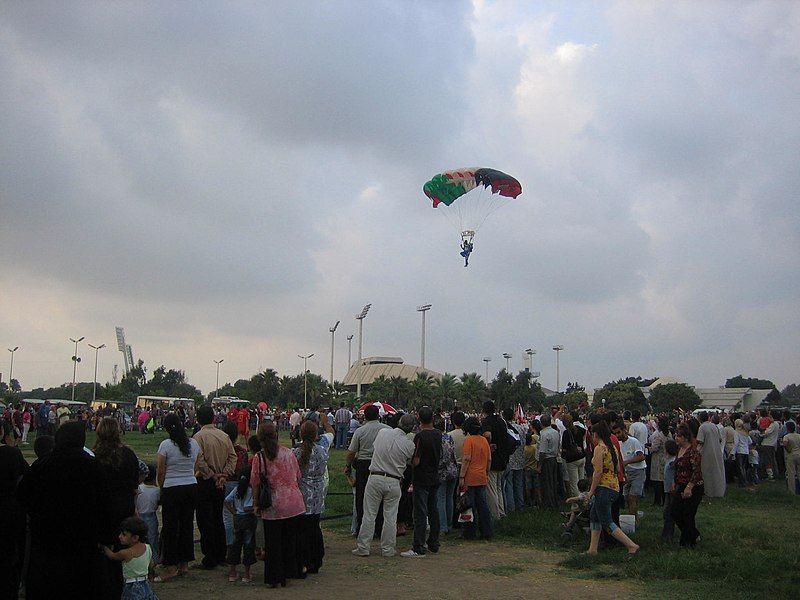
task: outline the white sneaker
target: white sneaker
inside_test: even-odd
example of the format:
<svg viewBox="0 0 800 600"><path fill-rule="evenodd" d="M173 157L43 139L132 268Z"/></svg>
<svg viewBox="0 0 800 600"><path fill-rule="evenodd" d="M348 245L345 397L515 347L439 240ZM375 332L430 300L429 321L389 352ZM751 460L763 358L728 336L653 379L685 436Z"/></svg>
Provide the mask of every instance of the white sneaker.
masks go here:
<svg viewBox="0 0 800 600"><path fill-rule="evenodd" d="M369 556L369 552L363 552L357 548L351 550L351 553L356 556L360 556L365 557Z"/></svg>
<svg viewBox="0 0 800 600"><path fill-rule="evenodd" d="M412 558L423 558L427 555L418 553L412 549L401 553L402 558L403 557Z"/></svg>

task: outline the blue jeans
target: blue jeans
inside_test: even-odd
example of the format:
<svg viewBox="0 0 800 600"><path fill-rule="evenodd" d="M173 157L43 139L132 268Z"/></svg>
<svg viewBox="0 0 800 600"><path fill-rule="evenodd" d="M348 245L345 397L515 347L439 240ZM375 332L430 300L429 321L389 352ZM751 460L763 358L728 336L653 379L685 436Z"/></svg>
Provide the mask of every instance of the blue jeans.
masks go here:
<svg viewBox="0 0 800 600"><path fill-rule="evenodd" d="M472 540L476 538L476 522L483 540L492 538L492 520L487 497L487 486L469 486L466 493L469 501L472 506L473 516L472 522L465 523L463 529L463 537L467 540Z"/></svg>
<svg viewBox="0 0 800 600"><path fill-rule="evenodd" d="M347 440L349 427L349 423L337 423L336 426L335 440L334 447L340 449L346 447Z"/></svg>
<svg viewBox="0 0 800 600"><path fill-rule="evenodd" d="M507 469L504 475L504 482L503 489L506 515L514 510L523 510L525 505L524 493L525 485L524 471L521 469Z"/></svg>
<svg viewBox="0 0 800 600"><path fill-rule="evenodd" d="M596 489L590 510L590 526L592 530L600 530L604 529L610 534L614 532L618 527L614 522L612 516L612 506L617 500L619 493L607 487L599 486Z"/></svg>
<svg viewBox="0 0 800 600"><path fill-rule="evenodd" d="M227 508L223 508L223 522L225 529L226 546L231 546L234 541L234 516ZM230 492L237 487L237 482L226 481L224 488L225 497L227 497Z"/></svg>
<svg viewBox="0 0 800 600"><path fill-rule="evenodd" d="M439 539L440 529L438 505L437 499L439 485L429 486L413 485L413 513L414 523L413 550L419 554L426 554L426 532L429 521L430 527L427 537L427 550L436 553L439 549Z"/></svg>
<svg viewBox="0 0 800 600"><path fill-rule="evenodd" d="M148 528L147 534L147 538L152 550L152 559L155 564L160 564L159 541L159 527L157 515L153 512L151 513L144 513L140 514L140 518L144 521Z"/></svg>
<svg viewBox="0 0 800 600"><path fill-rule="evenodd" d="M440 532L449 532L453 519L453 500L458 479L452 479L440 483L438 489L438 507L440 526Z"/></svg>

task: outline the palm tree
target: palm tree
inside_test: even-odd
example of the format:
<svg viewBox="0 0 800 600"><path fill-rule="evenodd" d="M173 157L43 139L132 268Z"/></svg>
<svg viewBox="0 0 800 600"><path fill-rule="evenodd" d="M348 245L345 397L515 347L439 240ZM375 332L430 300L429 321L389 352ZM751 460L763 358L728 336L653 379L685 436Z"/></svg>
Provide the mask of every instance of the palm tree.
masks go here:
<svg viewBox="0 0 800 600"><path fill-rule="evenodd" d="M409 385L409 389L411 398L408 409L414 409L429 404L433 395L434 378L428 373L423 372L417 374L416 378L411 381Z"/></svg>
<svg viewBox="0 0 800 600"><path fill-rule="evenodd" d="M279 383L278 403L282 409L291 406L298 406L296 380L296 378L285 375L280 378Z"/></svg>
<svg viewBox="0 0 800 600"><path fill-rule="evenodd" d="M366 400L373 402L388 402L390 399L391 388L390 381L385 375L381 375L372 382L366 395Z"/></svg>
<svg viewBox="0 0 800 600"><path fill-rule="evenodd" d="M452 374L445 373L442 377L434 382L434 396L439 403L441 408L448 410L452 409L458 396L459 388L459 382L456 376Z"/></svg>
<svg viewBox="0 0 800 600"><path fill-rule="evenodd" d="M483 380L476 372L465 374L460 377L461 384L460 388L461 394L461 398L465 408L469 410L475 411L480 409L483 402L488 397L488 392L486 384Z"/></svg>
<svg viewBox="0 0 800 600"><path fill-rule="evenodd" d="M404 408L407 404L409 392L409 381L403 377L397 376L393 376L389 378L390 399L389 402L394 408Z"/></svg>

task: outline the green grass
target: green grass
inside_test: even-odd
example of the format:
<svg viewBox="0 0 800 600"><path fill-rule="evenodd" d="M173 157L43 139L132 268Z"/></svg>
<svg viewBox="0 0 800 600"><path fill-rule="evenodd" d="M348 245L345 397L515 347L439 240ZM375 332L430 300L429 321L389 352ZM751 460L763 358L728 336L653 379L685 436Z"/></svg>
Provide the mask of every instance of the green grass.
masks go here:
<svg viewBox="0 0 800 600"><path fill-rule="evenodd" d="M729 487L726 499L704 499L698 512L697 521L702 540L695 550L680 550L676 541L672 544L662 544L659 540L662 523L661 509L651 506L652 498L643 499L640 507L646 514L633 538L643 549L634 561L627 562L622 548L603 550L596 558L583 555L588 546L588 536L577 534L571 542L562 542L561 517L554 511L528 509L525 513L514 513L496 524L496 542L512 543L565 554L558 568L572 576L601 580L618 580L631 582L648 597L708 598L724 594L727 599L762 597L785 598L796 597L800 584L800 554L797 549L800 536L800 497L789 495L783 484L776 482L761 483L756 493L749 493L736 487ZM329 464L330 483L325 515L348 514L352 511L352 492L343 474L346 452L332 449ZM167 436L162 432L145 436L133 431L123 439L144 461L154 462L158 444ZM500 564L485 567L485 573L510 577L520 572L521 566ZM350 531L350 517L324 521L326 529L343 532ZM21 449L29 462L34 459L32 442ZM92 447L95 435L89 432L86 445ZM282 432L280 441L289 446L288 434ZM448 540L448 545L460 545L457 540Z"/></svg>
<svg viewBox="0 0 800 600"><path fill-rule="evenodd" d="M714 597L722 593L728 598L749 598L765 596L780 598L796 597L800 581L797 546L800 530L797 519L800 497L789 495L784 485L776 481L760 484L755 494L731 486L725 499L704 499L698 512L697 521L702 540L695 550L682 550L677 546L678 530L673 544L661 544L660 537L662 522L661 509L651 506L652 498L643 499L640 507L646 514L633 538L641 547L640 554L631 562L626 562L623 548L603 550L595 558L582 554L588 547L588 535L577 534L570 542L561 542L561 519L553 511L531 510L523 514L515 513L497 524L497 536L545 550L567 551L567 555L559 565L571 574L592 579L633 580L642 585L651 597L679 596L689 598Z"/></svg>

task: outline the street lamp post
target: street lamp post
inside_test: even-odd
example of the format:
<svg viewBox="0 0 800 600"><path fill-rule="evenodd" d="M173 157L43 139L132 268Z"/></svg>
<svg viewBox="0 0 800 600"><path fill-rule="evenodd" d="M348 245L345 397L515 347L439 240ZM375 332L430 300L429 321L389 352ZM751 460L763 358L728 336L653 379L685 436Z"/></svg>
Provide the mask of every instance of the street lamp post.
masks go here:
<svg viewBox="0 0 800 600"><path fill-rule="evenodd" d="M71 339L69 340L75 344L75 351L72 357L73 365L73 375L71 397L72 401L76 400L75 399L76 372L77 367L77 363L80 362L80 358L76 355L78 354L77 348L79 342L83 341L85 336L83 336L78 339L69 338Z"/></svg>
<svg viewBox="0 0 800 600"><path fill-rule="evenodd" d="M484 357L483 360L485 363L485 379L488 386L488 371L489 363L492 359L489 357Z"/></svg>
<svg viewBox="0 0 800 600"><path fill-rule="evenodd" d="M19 349L19 345L12 349L9 348L8 350L11 354L10 366L9 375L9 391L13 391L11 387L11 382L13 378L14 353Z"/></svg>
<svg viewBox="0 0 800 600"><path fill-rule="evenodd" d="M503 356L506 360L507 364L506 369L507 372L511 372L509 371L510 367L510 363L509 362L511 357L513 356L509 353L504 353Z"/></svg>
<svg viewBox="0 0 800 600"><path fill-rule="evenodd" d="M421 348L421 368L425 369L425 332L426 316L426 312L431 309L432 304L425 304L427 305L418 306L416 311L421 312L422 316L422 325Z"/></svg>
<svg viewBox="0 0 800 600"><path fill-rule="evenodd" d="M223 360L225 359L222 359L218 360L213 360L213 361L216 365L216 384L215 397L219 397L219 380L220 364L225 361Z"/></svg>
<svg viewBox="0 0 800 600"><path fill-rule="evenodd" d="M100 349L101 349L107 346L104 343L99 346L95 346L91 344L87 344L90 348L95 349L95 365L94 369L93 390L92 402L94 403L96 400L96 386L97 378L98 358L98 354Z"/></svg>
<svg viewBox="0 0 800 600"><path fill-rule="evenodd" d="M556 352L557 358L557 383L556 388L557 386L556 392L559 393L560 391L560 352L564 350L564 345L556 345L551 348Z"/></svg>
<svg viewBox="0 0 800 600"><path fill-rule="evenodd" d="M525 350L525 354L528 356L529 364L529 370L532 374L533 370L533 358L532 358L537 352L535 349L529 348Z"/></svg>
<svg viewBox="0 0 800 600"><path fill-rule="evenodd" d="M358 379L357 384L357 398L361 399L361 367L362 353L363 331L363 321L371 307L371 304L365 305L360 314L355 317L359 322L358 358L359 364L357 371L357 375Z"/></svg>
<svg viewBox="0 0 800 600"><path fill-rule="evenodd" d="M355 335L351 334L347 336L348 346L348 372L352 364L351 355L352 345L352 341L354 336Z"/></svg>
<svg viewBox="0 0 800 600"><path fill-rule="evenodd" d="M331 386L333 386L334 380L334 344L335 332L340 322L338 319L334 326L330 327L329 331L331 334L331 348L330 371L330 378L329 382Z"/></svg>
<svg viewBox="0 0 800 600"><path fill-rule="evenodd" d="M308 372L307 367L307 360L315 355L312 353L308 355L296 355L300 358L303 359L304 363L304 410L307 410L307 376Z"/></svg>

